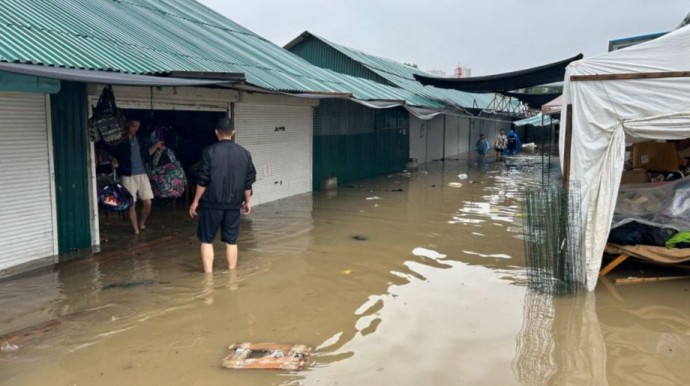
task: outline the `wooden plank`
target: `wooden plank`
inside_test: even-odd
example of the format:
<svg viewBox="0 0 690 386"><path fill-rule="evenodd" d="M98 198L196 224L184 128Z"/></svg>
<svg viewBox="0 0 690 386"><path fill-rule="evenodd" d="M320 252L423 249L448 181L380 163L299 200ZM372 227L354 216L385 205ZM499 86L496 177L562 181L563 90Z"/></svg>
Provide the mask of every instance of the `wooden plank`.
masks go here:
<svg viewBox="0 0 690 386"><path fill-rule="evenodd" d="M650 79L675 78L690 77L690 71L673 71L669 72L654 72L632 73L607 74L585 75L574 75L570 77L570 81L597 81L620 80Z"/></svg>
<svg viewBox="0 0 690 386"><path fill-rule="evenodd" d="M570 180L571 158L572 146L572 104L568 104L566 107L566 114L565 133L566 137L565 140L564 159L563 186L567 197L568 197Z"/></svg>
<svg viewBox="0 0 690 386"><path fill-rule="evenodd" d="M679 280L690 279L690 275L685 275L683 276L673 276L651 277L638 277L620 278L616 279L616 285L637 284L656 282L669 281Z"/></svg>
<svg viewBox="0 0 690 386"><path fill-rule="evenodd" d="M629 255L623 254L621 254L615 259L603 268L601 270L599 274L599 277L603 277L605 276L619 265L629 258Z"/></svg>

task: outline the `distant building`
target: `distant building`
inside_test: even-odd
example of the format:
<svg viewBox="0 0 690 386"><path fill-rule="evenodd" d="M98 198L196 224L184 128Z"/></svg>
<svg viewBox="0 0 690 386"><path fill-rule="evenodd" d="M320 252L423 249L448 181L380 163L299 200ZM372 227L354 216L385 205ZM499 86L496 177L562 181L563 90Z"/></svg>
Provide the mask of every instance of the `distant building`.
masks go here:
<svg viewBox="0 0 690 386"><path fill-rule="evenodd" d="M458 66L454 71L454 77L457 78L471 77L471 68Z"/></svg>

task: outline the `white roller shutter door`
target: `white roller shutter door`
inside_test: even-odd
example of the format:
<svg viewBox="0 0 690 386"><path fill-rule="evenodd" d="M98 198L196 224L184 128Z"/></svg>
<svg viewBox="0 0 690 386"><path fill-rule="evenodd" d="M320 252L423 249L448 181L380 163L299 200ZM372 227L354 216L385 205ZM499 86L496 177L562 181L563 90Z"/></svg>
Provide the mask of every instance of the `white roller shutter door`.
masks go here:
<svg viewBox="0 0 690 386"><path fill-rule="evenodd" d="M55 254L54 215L51 170L51 154L47 118L46 94L20 93L0 93L0 270Z"/></svg>
<svg viewBox="0 0 690 386"><path fill-rule="evenodd" d="M257 181L254 186L253 204L256 205L312 191L312 181L313 111L311 106L293 106L265 104L237 103L236 110L237 142L251 152L257 172Z"/></svg>

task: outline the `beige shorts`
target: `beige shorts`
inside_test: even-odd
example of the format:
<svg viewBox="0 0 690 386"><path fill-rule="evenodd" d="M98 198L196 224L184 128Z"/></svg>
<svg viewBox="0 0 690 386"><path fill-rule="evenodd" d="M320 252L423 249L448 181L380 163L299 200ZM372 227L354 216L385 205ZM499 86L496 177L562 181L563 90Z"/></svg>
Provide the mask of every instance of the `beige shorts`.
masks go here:
<svg viewBox="0 0 690 386"><path fill-rule="evenodd" d="M137 196L142 200L149 200L154 198L154 194L153 194L149 179L147 174L137 174L139 175L127 176L122 176L121 181L122 185L128 190L133 197L135 202L137 201Z"/></svg>

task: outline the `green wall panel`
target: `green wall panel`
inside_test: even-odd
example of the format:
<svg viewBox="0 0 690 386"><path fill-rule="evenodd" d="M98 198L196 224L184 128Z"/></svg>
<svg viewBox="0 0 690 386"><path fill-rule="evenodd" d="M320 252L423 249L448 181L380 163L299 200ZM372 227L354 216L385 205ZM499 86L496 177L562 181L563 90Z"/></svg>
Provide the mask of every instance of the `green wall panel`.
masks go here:
<svg viewBox="0 0 690 386"><path fill-rule="evenodd" d="M339 184L345 184L355 181L401 171L405 167L408 156L408 145L409 113L402 108L376 110L349 101L323 100L315 110L314 129L314 142L313 189L319 191L321 178L337 176Z"/></svg>
<svg viewBox="0 0 690 386"><path fill-rule="evenodd" d="M86 92L85 85L77 83L63 82L59 93L51 95L51 114L53 133L54 160L58 229L59 252L64 253L91 246L91 236L89 214L89 180L87 150L88 142L86 124Z"/></svg>

